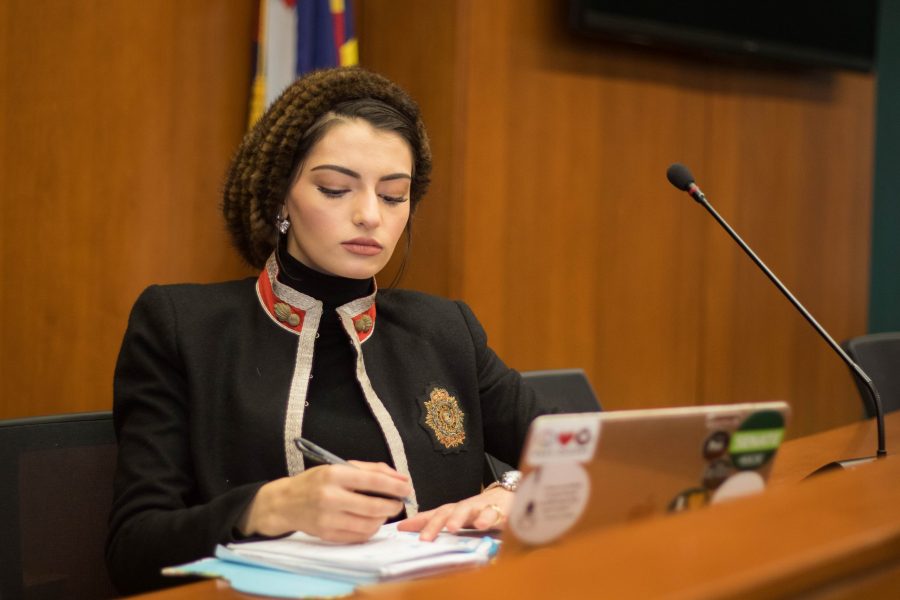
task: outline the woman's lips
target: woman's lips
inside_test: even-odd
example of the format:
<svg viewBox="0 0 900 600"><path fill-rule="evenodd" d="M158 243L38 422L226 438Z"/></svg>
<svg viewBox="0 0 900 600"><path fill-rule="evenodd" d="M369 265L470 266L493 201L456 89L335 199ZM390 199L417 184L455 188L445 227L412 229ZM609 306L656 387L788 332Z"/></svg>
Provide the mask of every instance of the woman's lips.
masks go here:
<svg viewBox="0 0 900 600"><path fill-rule="evenodd" d="M358 238L342 242L342 246L350 252L354 254L366 256L372 256L380 253L383 249L381 245L373 239L361 238Z"/></svg>

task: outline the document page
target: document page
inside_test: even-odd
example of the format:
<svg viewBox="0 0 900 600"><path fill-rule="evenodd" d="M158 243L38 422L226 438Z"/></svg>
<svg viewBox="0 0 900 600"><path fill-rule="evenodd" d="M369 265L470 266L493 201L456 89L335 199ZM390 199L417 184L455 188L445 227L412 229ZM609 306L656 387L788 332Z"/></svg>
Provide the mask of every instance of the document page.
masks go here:
<svg viewBox="0 0 900 600"><path fill-rule="evenodd" d="M358 544L335 544L299 532L282 539L229 544L227 548L218 547L216 555L220 559L278 568L298 573L317 574L360 582L380 581L418 576L460 567L486 563L496 552L499 542L489 537L476 537L443 533L433 542L420 541L417 533L397 531L396 524L386 524L369 541Z"/></svg>

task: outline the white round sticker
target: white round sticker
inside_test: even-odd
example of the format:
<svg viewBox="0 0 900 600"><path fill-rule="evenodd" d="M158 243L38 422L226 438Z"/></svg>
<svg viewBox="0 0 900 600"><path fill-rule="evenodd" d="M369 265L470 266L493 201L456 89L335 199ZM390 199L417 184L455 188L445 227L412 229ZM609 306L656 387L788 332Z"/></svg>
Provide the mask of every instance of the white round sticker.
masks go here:
<svg viewBox="0 0 900 600"><path fill-rule="evenodd" d="M509 520L509 526L513 534L524 543L535 545L547 543L560 537L576 523L583 513L590 495L590 479L580 463L558 463L535 469L525 476L519 485Z"/></svg>
<svg viewBox="0 0 900 600"><path fill-rule="evenodd" d="M711 498L710 503L713 504L724 501L761 492L765 487L765 482L761 475L753 471L743 471L735 474L728 478L716 489Z"/></svg>

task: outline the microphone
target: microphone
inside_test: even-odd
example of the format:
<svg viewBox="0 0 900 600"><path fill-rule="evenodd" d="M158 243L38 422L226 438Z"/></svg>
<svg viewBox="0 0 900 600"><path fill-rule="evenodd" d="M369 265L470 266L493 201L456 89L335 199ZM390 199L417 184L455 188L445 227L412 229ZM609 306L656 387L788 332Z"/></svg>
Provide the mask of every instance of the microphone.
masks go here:
<svg viewBox="0 0 900 600"><path fill-rule="evenodd" d="M690 171L685 165L678 163L673 163L667 170L666 174L667 178L672 185L681 190L687 192L697 201L702 203L705 198L705 196L697 185Z"/></svg>
<svg viewBox="0 0 900 600"><path fill-rule="evenodd" d="M696 184L693 176L687 167L679 163L673 163L667 170L667 178L674 187L686 192L696 201L702 205L790 302L860 380L865 384L876 410L877 436L877 455L832 462L811 473L815 474L836 469L848 468L886 456L883 406L879 395L870 377L856 364L774 274L733 229L714 209Z"/></svg>

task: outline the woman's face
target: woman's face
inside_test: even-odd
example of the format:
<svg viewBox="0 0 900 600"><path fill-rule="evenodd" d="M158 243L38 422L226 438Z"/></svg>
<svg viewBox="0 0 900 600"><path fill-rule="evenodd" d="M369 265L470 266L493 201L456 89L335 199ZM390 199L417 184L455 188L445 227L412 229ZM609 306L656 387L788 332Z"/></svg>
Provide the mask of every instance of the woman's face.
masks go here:
<svg viewBox="0 0 900 600"><path fill-rule="evenodd" d="M364 279L372 277L387 264L410 216L410 194L412 163L412 153L406 141L398 134L374 128L364 120L354 119L333 124L323 138L312 147L287 195L286 206L291 223L288 233L287 252L307 266L321 272L349 278Z"/></svg>

